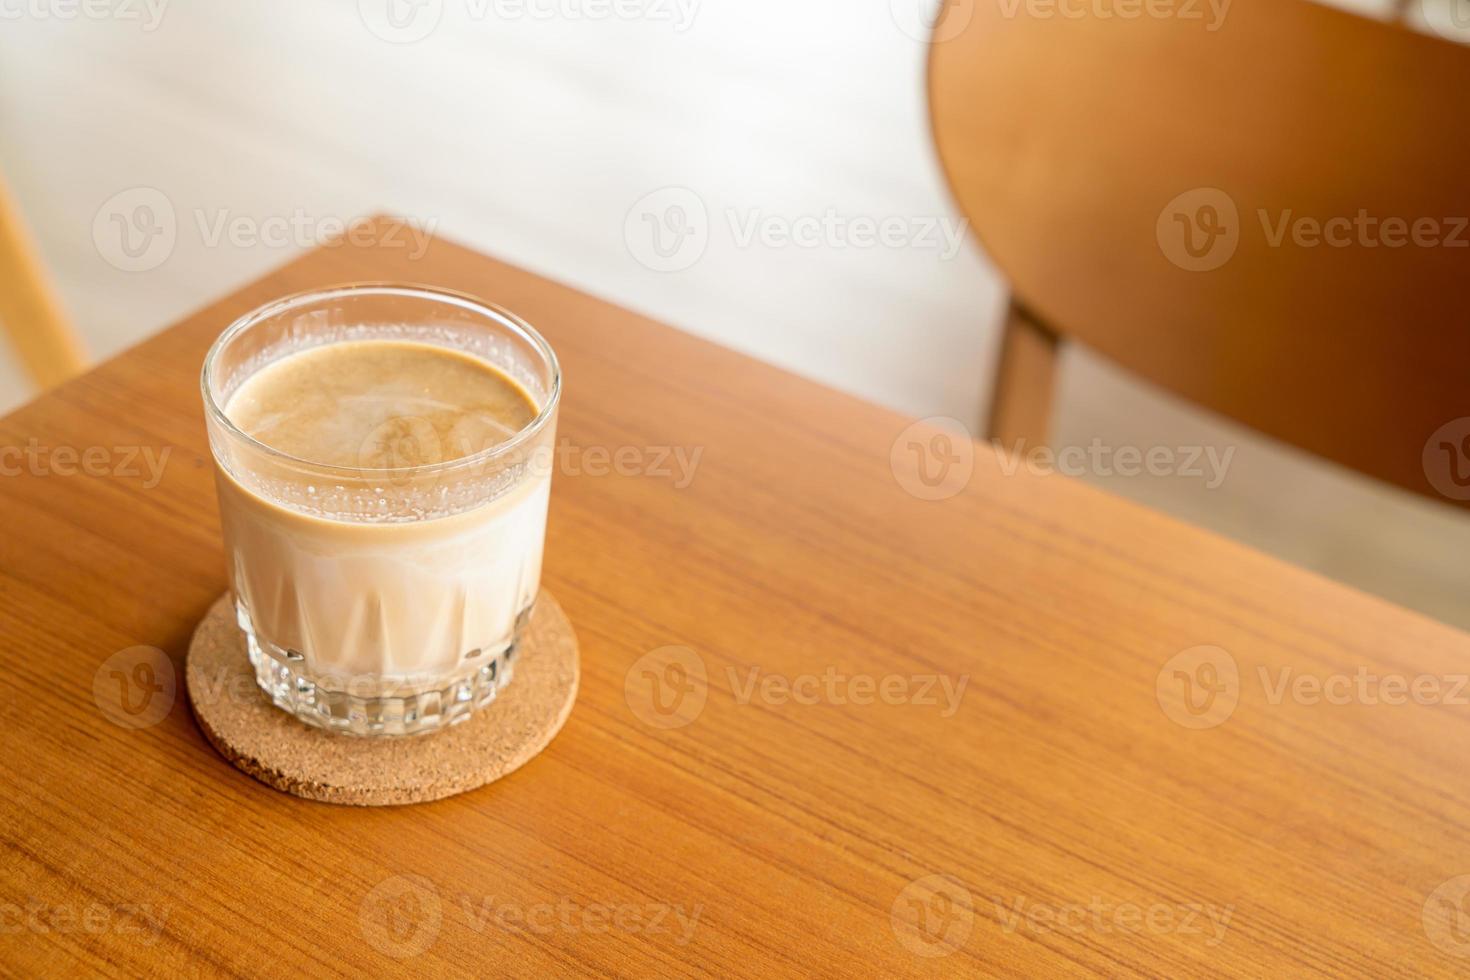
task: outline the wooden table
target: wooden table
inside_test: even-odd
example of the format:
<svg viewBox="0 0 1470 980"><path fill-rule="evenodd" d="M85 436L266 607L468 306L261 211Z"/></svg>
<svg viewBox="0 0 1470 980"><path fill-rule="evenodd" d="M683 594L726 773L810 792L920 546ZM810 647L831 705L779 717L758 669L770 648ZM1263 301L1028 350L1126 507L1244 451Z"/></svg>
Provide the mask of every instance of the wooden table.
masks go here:
<svg viewBox="0 0 1470 980"><path fill-rule="evenodd" d="M1470 719L1457 681L1470 666L1468 636L1063 478L1008 472L988 449L910 429L907 420L443 241L418 260L386 239L376 245L312 253L0 421L0 517L0 790L0 973L314 973L715 975L1445 975L1470 968L1470 877ZM180 668L192 628L224 586L216 507L196 380L207 344L236 314L287 291L365 278L422 281L472 291L514 308L546 332L565 362L564 466L555 479L545 576L581 635L584 685L569 724L544 755L499 784L437 804L375 811L308 803L274 792L226 765L201 738L182 693L157 724L127 728L100 707L116 652L153 645ZM1364 672L1441 681L1436 704L1376 702L1329 679ZM688 486L654 457L672 448L702 453ZM156 483L125 447L171 452ZM63 447L94 452L89 473L71 474ZM952 498L929 489L947 459Z"/></svg>

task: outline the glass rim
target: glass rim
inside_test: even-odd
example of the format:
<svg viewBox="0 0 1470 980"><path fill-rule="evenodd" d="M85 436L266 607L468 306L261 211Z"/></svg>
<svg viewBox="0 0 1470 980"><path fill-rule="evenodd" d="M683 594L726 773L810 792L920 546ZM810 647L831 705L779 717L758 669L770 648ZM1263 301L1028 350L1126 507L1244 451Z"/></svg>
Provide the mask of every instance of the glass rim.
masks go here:
<svg viewBox="0 0 1470 980"><path fill-rule="evenodd" d="M370 474L393 473L393 469L345 466L315 462L271 447L236 426L216 399L210 385L210 372L227 344L254 325L294 308L339 297L378 294L440 301L486 317L508 327L528 343L545 362L551 375L548 394L536 417L508 439L468 456L412 467L414 475L443 473L482 465L511 452L538 436L558 409L562 386L560 362L548 341L525 320L505 308L460 291L424 284L384 281L362 281L294 292L255 308L234 320L212 343L204 359L199 380L207 415L230 436L277 460L317 472L361 479Z"/></svg>

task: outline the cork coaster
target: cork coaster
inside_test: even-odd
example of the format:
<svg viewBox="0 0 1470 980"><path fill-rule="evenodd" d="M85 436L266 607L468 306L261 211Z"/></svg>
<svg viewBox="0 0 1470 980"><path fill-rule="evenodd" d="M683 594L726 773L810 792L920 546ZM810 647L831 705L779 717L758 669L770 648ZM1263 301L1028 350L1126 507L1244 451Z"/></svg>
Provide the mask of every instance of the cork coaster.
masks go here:
<svg viewBox="0 0 1470 980"><path fill-rule="evenodd" d="M361 806L398 805L436 800L474 789L511 773L546 748L570 714L579 682L578 642L570 623L554 597L541 592L516 658L514 675L492 703L478 710L467 721L436 733L410 737L364 738L330 733L308 726L274 706L257 686L229 595L217 601L197 628L189 649L186 674L191 706L204 735L227 760L251 776L279 790L311 800Z"/></svg>

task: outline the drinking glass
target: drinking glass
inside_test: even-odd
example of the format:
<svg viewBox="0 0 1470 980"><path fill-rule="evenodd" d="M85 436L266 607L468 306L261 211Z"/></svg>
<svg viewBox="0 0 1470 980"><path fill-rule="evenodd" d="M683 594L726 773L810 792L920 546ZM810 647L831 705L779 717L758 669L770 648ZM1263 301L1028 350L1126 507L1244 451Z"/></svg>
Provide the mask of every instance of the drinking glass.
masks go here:
<svg viewBox="0 0 1470 980"><path fill-rule="evenodd" d="M428 287L373 283L347 285L286 297L247 314L224 331L207 355L201 379L234 607L258 684L275 705L307 723L337 732L367 736L421 734L464 721L511 680L514 659L538 592L561 382L558 360L548 343L526 323L505 310L465 295ZM244 433L226 414L230 398L247 378L280 358L324 345L367 339L432 344L481 359L520 384L536 403L535 419L508 438L495 425L467 417L449 434L450 447L424 419L398 418L362 435L355 467L323 465L280 452Z"/></svg>

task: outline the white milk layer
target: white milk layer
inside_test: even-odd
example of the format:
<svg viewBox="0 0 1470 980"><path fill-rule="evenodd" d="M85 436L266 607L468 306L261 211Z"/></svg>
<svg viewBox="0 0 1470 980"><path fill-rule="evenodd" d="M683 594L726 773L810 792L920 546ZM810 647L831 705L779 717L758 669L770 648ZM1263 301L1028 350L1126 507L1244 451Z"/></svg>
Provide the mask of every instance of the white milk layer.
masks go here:
<svg viewBox="0 0 1470 980"><path fill-rule="evenodd" d="M529 608L538 591L550 487L550 467L528 467L496 498L442 517L378 522L332 519L276 499L246 475L219 474L219 494L231 584L246 627L263 647L308 672L319 685L367 696L394 696L441 686L504 651L515 637L518 617ZM247 379L225 409L235 425L281 451L308 461L341 465L366 453L372 466L405 456L412 465L431 466L458 458L464 432L517 431L537 410L523 390L486 363L424 345L385 341L335 344L288 357ZM390 434L411 435L409 448L381 445L385 424ZM399 492L389 480L386 493Z"/></svg>

